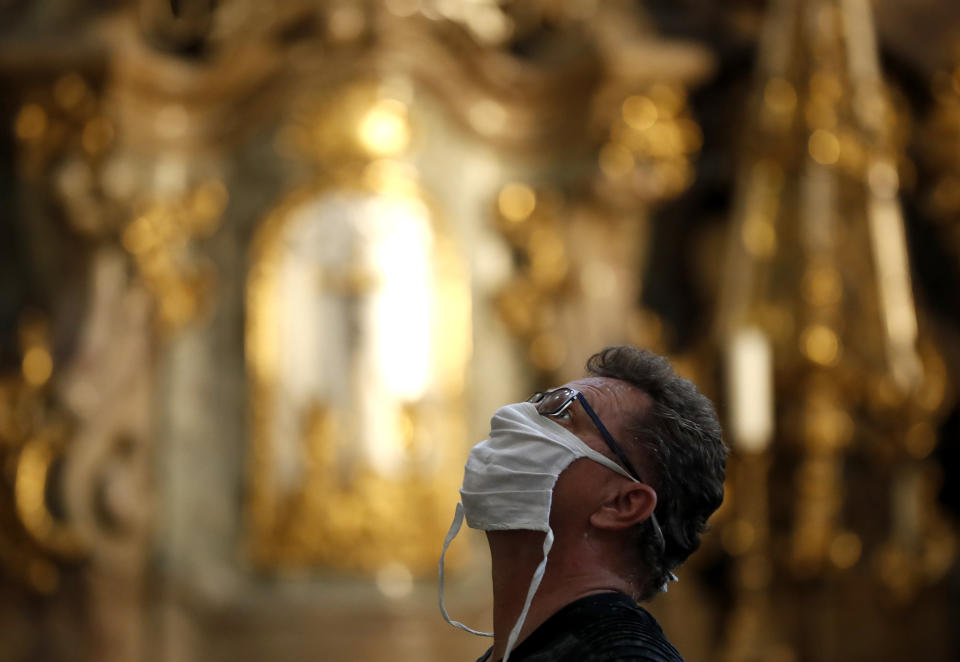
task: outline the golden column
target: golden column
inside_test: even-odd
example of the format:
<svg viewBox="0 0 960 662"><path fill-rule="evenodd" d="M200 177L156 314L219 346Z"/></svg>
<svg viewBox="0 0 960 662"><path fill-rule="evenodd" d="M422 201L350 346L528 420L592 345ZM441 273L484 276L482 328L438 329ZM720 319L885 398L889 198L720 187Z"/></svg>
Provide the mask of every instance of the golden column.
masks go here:
<svg viewBox="0 0 960 662"><path fill-rule="evenodd" d="M903 119L881 77L869 4L862 0L800 2L781 0L770 6L760 49L760 62L741 162L718 330L726 359L729 430L735 451L731 469L731 517L722 535L735 560L736 603L726 636L725 660L834 659L851 650L874 650L876 642L851 643L831 628L855 627L882 617L867 610L843 612L840 589L858 592L864 601L906 602L948 570L953 557L954 537L936 514L931 466L923 461L935 443L934 426L948 387L943 360L919 321L912 294L908 254L897 190L905 143Z"/></svg>

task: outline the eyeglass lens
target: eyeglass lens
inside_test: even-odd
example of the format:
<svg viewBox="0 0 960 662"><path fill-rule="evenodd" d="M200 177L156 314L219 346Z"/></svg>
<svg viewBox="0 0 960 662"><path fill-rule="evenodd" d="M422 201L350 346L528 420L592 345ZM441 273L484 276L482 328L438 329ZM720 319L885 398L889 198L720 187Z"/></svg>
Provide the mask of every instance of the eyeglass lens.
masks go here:
<svg viewBox="0 0 960 662"><path fill-rule="evenodd" d="M562 413L573 401L576 397L576 392L568 388L560 388L545 393L539 392L530 397L528 402L536 404L537 411L542 415L552 416Z"/></svg>

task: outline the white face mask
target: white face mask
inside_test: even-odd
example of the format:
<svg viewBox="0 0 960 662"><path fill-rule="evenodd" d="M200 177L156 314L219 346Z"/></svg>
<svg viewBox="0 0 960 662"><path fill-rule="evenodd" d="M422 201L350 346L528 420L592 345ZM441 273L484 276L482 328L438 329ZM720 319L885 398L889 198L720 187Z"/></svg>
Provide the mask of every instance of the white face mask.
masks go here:
<svg viewBox="0 0 960 662"><path fill-rule="evenodd" d="M490 438L474 446L467 460L459 505L444 543L439 565L439 602L443 618L452 625L481 636L494 636L470 628L459 622L451 620L445 608L443 599L444 557L448 547L460 529L465 515L469 527L485 531L525 529L545 532L543 559L534 572L521 613L508 638L502 662L507 662L527 615L530 605L542 579L554 537L549 521L554 486L561 472L578 458L589 458L636 482L620 465L588 446L569 430L539 413L533 403L516 403L499 408L491 420Z"/></svg>

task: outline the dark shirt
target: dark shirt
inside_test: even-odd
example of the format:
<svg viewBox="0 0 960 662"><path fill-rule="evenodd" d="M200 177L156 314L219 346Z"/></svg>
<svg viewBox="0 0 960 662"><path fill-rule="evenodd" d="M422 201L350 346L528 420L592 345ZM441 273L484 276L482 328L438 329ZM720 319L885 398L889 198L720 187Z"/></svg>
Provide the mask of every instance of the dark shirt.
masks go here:
<svg viewBox="0 0 960 662"><path fill-rule="evenodd" d="M683 662L683 658L667 639L654 617L623 593L603 593L585 597L567 605L554 614L535 630L510 653L509 662ZM492 651L491 647L477 662L487 662Z"/></svg>

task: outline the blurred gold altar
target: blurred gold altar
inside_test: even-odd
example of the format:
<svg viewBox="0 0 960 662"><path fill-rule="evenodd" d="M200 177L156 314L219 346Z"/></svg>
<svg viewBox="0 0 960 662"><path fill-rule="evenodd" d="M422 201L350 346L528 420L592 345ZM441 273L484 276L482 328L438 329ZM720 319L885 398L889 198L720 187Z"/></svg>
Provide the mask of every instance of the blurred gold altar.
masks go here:
<svg viewBox="0 0 960 662"><path fill-rule="evenodd" d="M717 403L731 452L724 505L676 584L649 607L690 662L808 662L960 659L960 155L960 7L948 0L732 0L720 4L693 0L49 0L0 2L2 224L0 235L0 662L474 661L487 644L446 625L438 613L436 566L470 446L484 437L494 408L581 375L586 356L608 344L632 343L663 353ZM463 621L489 630L491 594L483 537L472 531L450 550L447 604Z"/></svg>

